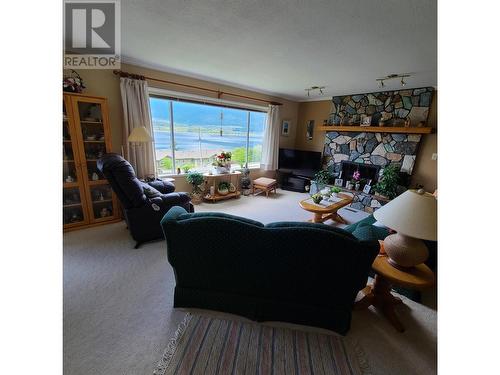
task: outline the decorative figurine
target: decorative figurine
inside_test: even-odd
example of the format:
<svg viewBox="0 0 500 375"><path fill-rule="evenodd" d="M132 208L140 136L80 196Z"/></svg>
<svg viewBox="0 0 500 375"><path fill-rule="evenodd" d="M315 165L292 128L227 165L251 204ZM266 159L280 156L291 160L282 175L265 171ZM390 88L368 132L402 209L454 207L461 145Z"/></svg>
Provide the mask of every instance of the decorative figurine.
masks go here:
<svg viewBox="0 0 500 375"><path fill-rule="evenodd" d="M93 181L95 181L99 180L99 175L95 172L93 172L91 177Z"/></svg>
<svg viewBox="0 0 500 375"><path fill-rule="evenodd" d="M74 182L74 178L70 175L68 175L65 180L65 181L69 183Z"/></svg>

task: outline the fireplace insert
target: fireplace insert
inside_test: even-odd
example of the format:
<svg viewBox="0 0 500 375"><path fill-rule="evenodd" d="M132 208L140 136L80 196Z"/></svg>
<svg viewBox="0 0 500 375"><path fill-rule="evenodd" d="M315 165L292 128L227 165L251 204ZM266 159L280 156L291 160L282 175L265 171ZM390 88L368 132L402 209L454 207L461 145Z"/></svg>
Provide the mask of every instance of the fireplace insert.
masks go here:
<svg viewBox="0 0 500 375"><path fill-rule="evenodd" d="M379 174L380 166L369 164L359 163L347 161L341 161L341 175L338 177L341 178L345 181L352 179L355 171L359 171L361 179L365 179L371 186L377 182Z"/></svg>

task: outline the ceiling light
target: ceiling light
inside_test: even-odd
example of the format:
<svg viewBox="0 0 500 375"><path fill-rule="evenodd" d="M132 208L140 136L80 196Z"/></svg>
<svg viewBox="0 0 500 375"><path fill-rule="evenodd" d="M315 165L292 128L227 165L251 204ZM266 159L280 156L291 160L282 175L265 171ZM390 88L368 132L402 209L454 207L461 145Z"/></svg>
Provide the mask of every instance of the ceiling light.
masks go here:
<svg viewBox="0 0 500 375"><path fill-rule="evenodd" d="M406 86L407 83L405 82L404 78L410 77L410 74L406 73L404 74L390 74L384 77L378 78L375 80L379 82L379 87L383 88L384 87L385 87L384 81L386 80L390 80L400 78L401 80L400 82L402 87Z"/></svg>
<svg viewBox="0 0 500 375"><path fill-rule="evenodd" d="M324 92L325 86L312 86L304 90L307 91L307 96L310 97L310 92L313 91L313 94L315 90L318 90L318 94L320 95L324 95Z"/></svg>

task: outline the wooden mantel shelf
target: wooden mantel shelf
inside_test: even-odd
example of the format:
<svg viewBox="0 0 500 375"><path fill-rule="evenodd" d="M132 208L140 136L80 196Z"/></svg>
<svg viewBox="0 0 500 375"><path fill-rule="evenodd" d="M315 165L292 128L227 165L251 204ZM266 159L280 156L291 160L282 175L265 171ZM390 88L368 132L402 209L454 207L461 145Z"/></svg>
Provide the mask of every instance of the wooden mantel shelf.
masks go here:
<svg viewBox="0 0 500 375"><path fill-rule="evenodd" d="M389 133L412 134L428 134L432 133L434 129L430 127L390 127L368 126L356 126L334 125L328 126L322 125L317 128L320 131L334 132L332 131L341 132L360 132L383 133Z"/></svg>

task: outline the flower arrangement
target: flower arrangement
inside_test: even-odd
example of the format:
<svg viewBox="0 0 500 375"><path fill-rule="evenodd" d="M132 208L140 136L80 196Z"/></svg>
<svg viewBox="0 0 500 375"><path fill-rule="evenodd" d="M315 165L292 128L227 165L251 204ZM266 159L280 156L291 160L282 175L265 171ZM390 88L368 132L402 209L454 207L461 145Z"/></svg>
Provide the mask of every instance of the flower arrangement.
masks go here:
<svg viewBox="0 0 500 375"><path fill-rule="evenodd" d="M353 177L352 175L354 181L358 182L359 181L361 176L359 170L357 170L353 173Z"/></svg>
<svg viewBox="0 0 500 375"><path fill-rule="evenodd" d="M231 168L231 159L232 155L231 152L224 152L224 151L217 155L216 154L215 161L211 164L214 166L215 172L216 173L218 174L229 173Z"/></svg>
<svg viewBox="0 0 500 375"><path fill-rule="evenodd" d="M78 93L82 93L82 92L85 87L83 81L83 80L76 71L72 70L71 71L71 75L69 76L65 76L63 79L63 91L68 92Z"/></svg>
<svg viewBox="0 0 500 375"><path fill-rule="evenodd" d="M232 155L231 152L226 152L222 151L220 154L216 155L215 161L212 164L213 166L226 167L229 165L230 165Z"/></svg>

